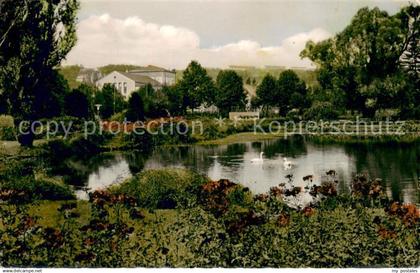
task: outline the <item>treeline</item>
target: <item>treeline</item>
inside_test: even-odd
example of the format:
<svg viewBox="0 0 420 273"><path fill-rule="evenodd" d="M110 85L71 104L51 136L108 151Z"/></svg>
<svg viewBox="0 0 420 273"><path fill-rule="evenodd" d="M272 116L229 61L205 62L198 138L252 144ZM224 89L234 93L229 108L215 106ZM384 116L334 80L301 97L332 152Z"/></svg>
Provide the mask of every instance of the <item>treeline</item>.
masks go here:
<svg viewBox="0 0 420 273"><path fill-rule="evenodd" d="M65 114L82 118L94 117L95 111L94 107L97 103L101 105L99 114L102 118L107 119L111 118L115 114L119 114L119 117L124 117L131 121L143 120L147 118L153 118L167 116L182 115L186 114L188 110L193 110L199 107L204 107L217 106L221 114L225 115L234 109L244 110L246 106L246 94L243 87L243 79L235 72L230 70L224 71L220 71L215 82L209 75L204 68L196 61L192 61L184 71L181 79L175 86L164 86L160 89L156 90L150 85L143 86L132 94L127 103L116 88L111 85L106 85L99 91L95 87L84 84L70 92L67 92L64 98L65 103L64 112Z"/></svg>

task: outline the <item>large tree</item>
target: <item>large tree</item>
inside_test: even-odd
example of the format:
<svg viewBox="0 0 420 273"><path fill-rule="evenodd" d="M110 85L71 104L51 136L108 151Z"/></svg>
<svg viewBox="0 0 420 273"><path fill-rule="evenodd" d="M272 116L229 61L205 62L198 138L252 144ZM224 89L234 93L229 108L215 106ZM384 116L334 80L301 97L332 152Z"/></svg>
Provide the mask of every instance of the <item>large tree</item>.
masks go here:
<svg viewBox="0 0 420 273"><path fill-rule="evenodd" d="M246 95L243 86L243 82L242 78L235 71L229 70L223 70L218 73L216 83L217 89L216 106L218 107L222 114L226 114L234 110L240 110L245 108L246 100Z"/></svg>
<svg viewBox="0 0 420 273"><path fill-rule="evenodd" d="M277 106L278 87L276 79L270 74L267 74L263 79L261 83L258 86L256 92L258 104L260 104L265 109L266 109L271 106Z"/></svg>
<svg viewBox="0 0 420 273"><path fill-rule="evenodd" d="M182 78L178 84L178 89L182 92L183 96L183 106L184 108L188 107L193 110L203 104L208 106L214 103L216 89L213 81L204 68L196 61L192 61L188 66L184 72Z"/></svg>
<svg viewBox="0 0 420 273"><path fill-rule="evenodd" d="M372 9L366 8L360 9L346 28L335 36L327 40L318 43L308 42L300 57L307 57L318 65L318 79L321 87L331 95L331 100L335 106L352 110L358 110L371 117L378 108L395 107L395 97L402 98L401 94L393 94L396 90L403 91L405 88L393 87L389 93L388 88L384 88L384 80L394 78L400 78L400 62L407 50L413 49L410 45L417 35L413 33L413 28L418 20L418 7L411 6L409 9L405 8L392 17L387 13L376 8ZM400 105L405 104L401 100Z"/></svg>
<svg viewBox="0 0 420 273"><path fill-rule="evenodd" d="M16 123L27 120L30 124L37 119L58 114L49 112L55 110L56 105L60 104L60 93L66 92L65 87L60 87L60 78L55 70L76 42L76 14L79 4L77 0L1 0L0 5L0 90L7 101ZM34 135L30 133L18 136L20 143L25 146L32 146Z"/></svg>
<svg viewBox="0 0 420 273"><path fill-rule="evenodd" d="M286 114L290 110L295 108L300 109L304 108L307 104L307 92L305 82L300 79L296 73L292 70L286 70L281 73L278 80L277 85L278 90L276 95L275 100L279 109L279 114Z"/></svg>

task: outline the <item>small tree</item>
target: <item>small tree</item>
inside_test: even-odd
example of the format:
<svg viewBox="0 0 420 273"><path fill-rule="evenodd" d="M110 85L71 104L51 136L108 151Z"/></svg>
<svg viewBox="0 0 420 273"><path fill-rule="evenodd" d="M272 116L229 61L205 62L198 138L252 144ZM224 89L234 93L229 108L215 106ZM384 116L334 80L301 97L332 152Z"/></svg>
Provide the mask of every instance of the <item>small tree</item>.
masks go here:
<svg viewBox="0 0 420 273"><path fill-rule="evenodd" d="M126 103L123 97L113 85L107 84L102 88L102 90L97 92L95 96L95 104L102 104L101 111L101 116L106 119L110 118L114 114L123 111L126 107Z"/></svg>
<svg viewBox="0 0 420 273"><path fill-rule="evenodd" d="M230 112L235 108L239 108L244 109L246 102L246 95L243 87L243 83L242 79L236 72L231 70L225 71L220 71L218 75L216 80L217 90L216 105L222 113L225 115Z"/></svg>

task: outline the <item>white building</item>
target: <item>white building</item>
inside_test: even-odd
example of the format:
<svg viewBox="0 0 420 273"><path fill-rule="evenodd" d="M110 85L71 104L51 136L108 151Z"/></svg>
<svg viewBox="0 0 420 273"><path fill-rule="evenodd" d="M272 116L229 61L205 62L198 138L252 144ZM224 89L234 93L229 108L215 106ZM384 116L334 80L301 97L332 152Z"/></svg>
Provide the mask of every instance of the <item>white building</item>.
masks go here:
<svg viewBox="0 0 420 273"><path fill-rule="evenodd" d="M148 84L151 84L155 90L161 89L162 85L161 83L149 77L131 73L127 73L114 71L102 78L96 82L96 86L101 89L104 85L109 84L114 85L116 89L120 92L123 97L127 100L129 99L132 93L136 91L140 88Z"/></svg>
<svg viewBox="0 0 420 273"><path fill-rule="evenodd" d="M161 85L166 86L170 86L175 84L176 82L176 72L173 70L169 70L159 67L150 65L146 67L137 68L139 69L129 71L130 74L149 77L160 83Z"/></svg>

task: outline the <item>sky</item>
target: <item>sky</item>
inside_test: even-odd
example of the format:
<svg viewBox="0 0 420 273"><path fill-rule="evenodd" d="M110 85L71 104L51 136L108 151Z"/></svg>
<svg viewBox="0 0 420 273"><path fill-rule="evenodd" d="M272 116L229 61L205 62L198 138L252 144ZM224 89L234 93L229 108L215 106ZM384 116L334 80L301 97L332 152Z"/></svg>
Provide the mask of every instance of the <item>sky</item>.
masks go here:
<svg viewBox="0 0 420 273"><path fill-rule="evenodd" d="M196 60L206 67L216 67L225 68L231 65L263 66L267 65L293 67L311 67L309 60L301 60L298 55L308 40L319 41L326 39L341 31L348 25L358 9L367 6L371 8L377 6L381 9L393 14L410 2L402 0L249 0L97 0L81 0L81 8L78 15L78 41L65 62L66 65L77 64L87 67L95 67L111 64L156 65L171 69L184 69L191 60ZM420 4L420 0L410 0L415 2Z"/></svg>

